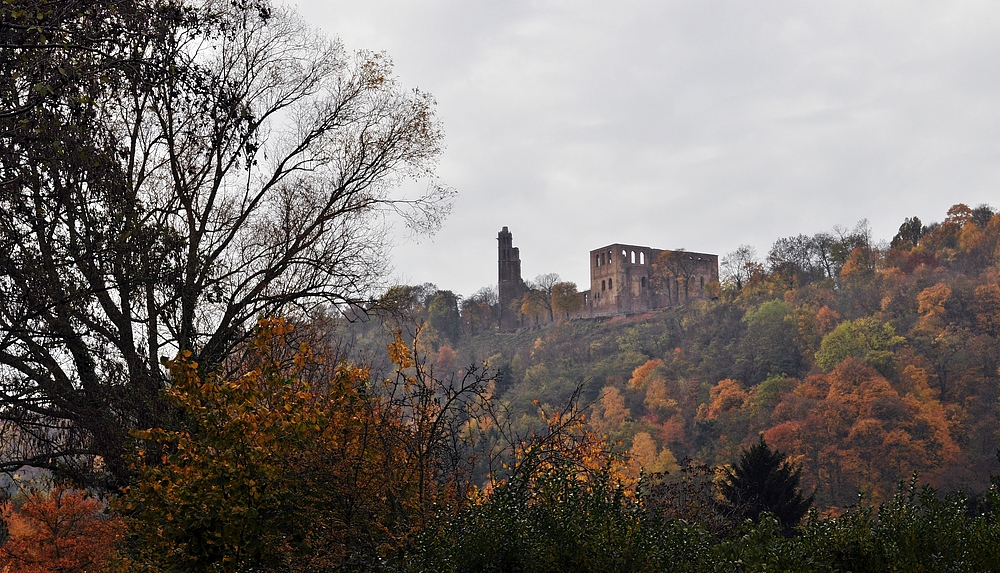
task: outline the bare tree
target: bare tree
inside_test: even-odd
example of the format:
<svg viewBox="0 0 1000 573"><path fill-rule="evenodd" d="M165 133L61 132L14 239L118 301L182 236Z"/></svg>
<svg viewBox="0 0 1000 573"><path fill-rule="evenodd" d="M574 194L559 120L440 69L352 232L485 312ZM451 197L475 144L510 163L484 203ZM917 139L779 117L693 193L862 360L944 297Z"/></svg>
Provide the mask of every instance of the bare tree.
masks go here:
<svg viewBox="0 0 1000 573"><path fill-rule="evenodd" d="M727 254L722 258L721 265L721 272L723 281L734 285L737 291L742 289L749 281L752 277L761 267L760 263L757 259L756 250L751 245L740 245L736 250Z"/></svg>
<svg viewBox="0 0 1000 573"><path fill-rule="evenodd" d="M554 316L552 300L553 287L561 282L558 274L554 273L549 273L536 276L534 282L529 283L529 294L525 296L533 296L536 300L535 304L548 313L550 323L554 321ZM537 291L537 293L531 295L531 291Z"/></svg>
<svg viewBox="0 0 1000 573"><path fill-rule="evenodd" d="M221 366L258 316L308 312L320 305L340 307L368 301L385 270L386 216L399 213L418 231L433 231L449 209L451 190L432 181L443 135L428 94L399 88L385 54L347 54L340 44L313 33L293 12L261 3L206 2L198 5L149 3L150 19L121 19L116 72L87 76L86 92L66 88L51 97L32 99L24 83L4 83L4 109L18 110L0 117L0 181L0 419L5 440L0 471L28 464L83 473L91 456L102 455L113 480L127 474L121 455L130 427L170 423L157 394L166 381L160 359L187 350L205 371ZM432 180L425 193L403 197L392 191L405 179ZM31 74L29 57L14 72Z"/></svg>
<svg viewBox="0 0 1000 573"><path fill-rule="evenodd" d="M817 265L821 266L824 278L835 278L834 262L832 258L832 251L833 247L836 243L836 239L830 233L817 233L812 240L813 253Z"/></svg>

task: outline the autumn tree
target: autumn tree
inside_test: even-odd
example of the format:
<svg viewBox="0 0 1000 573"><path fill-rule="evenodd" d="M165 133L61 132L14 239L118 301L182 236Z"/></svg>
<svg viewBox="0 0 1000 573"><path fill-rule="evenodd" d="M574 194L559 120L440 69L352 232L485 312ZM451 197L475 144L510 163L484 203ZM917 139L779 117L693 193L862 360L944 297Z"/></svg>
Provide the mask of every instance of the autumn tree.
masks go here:
<svg viewBox="0 0 1000 573"><path fill-rule="evenodd" d="M497 290L493 287L483 287L471 296L462 300L461 305L461 315L462 323L468 333L474 334L495 329L499 312L499 300Z"/></svg>
<svg viewBox="0 0 1000 573"><path fill-rule="evenodd" d="M637 462L647 471L657 473L678 471L679 467L677 460L673 453L668 447L658 448L651 435L647 432L637 432L633 437L630 453Z"/></svg>
<svg viewBox="0 0 1000 573"><path fill-rule="evenodd" d="M206 372L215 368L246 338L256 317L294 310L307 313L321 303L342 307L369 299L385 268L387 239L382 214L398 211L418 230L432 230L447 210L451 192L431 179L443 136L429 94L401 89L385 54L348 54L340 43L318 35L290 10L265 3L37 2L26 0L3 5L3 30L20 35L21 47L3 50L7 73L2 83L0 233L0 401L9 436L0 469L14 469L26 463L67 472L83 479L93 454L104 457L113 482L128 473L120 455L129 429L153 420L166 423L167 412L158 397L167 379L160 358L186 351ZM391 191L402 178L431 178L426 194L403 198Z"/></svg>
<svg viewBox="0 0 1000 573"><path fill-rule="evenodd" d="M571 314L580 310L583 305L583 296L578 292L576 283L570 282L558 282L552 286L551 293L551 305L554 312L562 313L567 318Z"/></svg>
<svg viewBox="0 0 1000 573"><path fill-rule="evenodd" d="M630 411L625 406L624 399L619 389L613 386L605 386L603 390L599 402L593 405L593 414L590 420L590 426L600 435L607 435L618 430L621 425L630 417Z"/></svg>
<svg viewBox="0 0 1000 573"><path fill-rule="evenodd" d="M692 277L698 268L696 263L684 249L661 252L653 263L653 271L654 286L671 294L671 298L674 303L682 303L681 292L683 290L683 302L688 302L690 294L690 284Z"/></svg>
<svg viewBox="0 0 1000 573"><path fill-rule="evenodd" d="M835 240L829 249L835 272L835 276L839 275L844 266L854 253L864 253L866 257L871 255L874 248L870 227L867 220L863 219L852 228L843 227L838 225L834 227L834 234Z"/></svg>
<svg viewBox="0 0 1000 573"><path fill-rule="evenodd" d="M525 300L527 307L523 310L524 314L534 315L547 314L549 323L554 321L554 305L553 292L556 285L561 284L559 275L555 273L549 273L536 276L533 282L528 282L528 290L525 294Z"/></svg>
<svg viewBox="0 0 1000 573"><path fill-rule="evenodd" d="M0 570L26 573L88 573L102 570L108 564L124 534L124 527L120 518L110 516L104 512L104 504L86 493L60 486L56 486L47 491L32 488L17 505L9 500L3 506L3 518L8 528L8 538L0 548Z"/></svg>
<svg viewBox="0 0 1000 573"><path fill-rule="evenodd" d="M434 283L424 283L419 285L394 285L388 288L375 302L373 306L377 310L408 322L420 323L427 319L427 307L440 290Z"/></svg>
<svg viewBox="0 0 1000 573"><path fill-rule="evenodd" d="M540 290L528 288L517 302L519 314L523 317L533 319L535 325L539 324L540 319L547 316L550 310L551 304L550 299Z"/></svg>
<svg viewBox="0 0 1000 573"><path fill-rule="evenodd" d="M148 429L137 435L157 447L152 462L141 465L137 483L129 488L118 507L128 516L138 560L178 571L245 571L264 566L309 571L340 567L351 560L372 560L398 548L438 511L454 507L468 494L471 450L457 450L476 434L470 427L489 394L492 381L481 369L445 379L434 378L398 333L387 349L396 369L392 378L372 384L368 370L340 362L327 364L306 345L288 347L292 326L283 320L261 320L256 335L239 358L245 369L238 375L202 374L188 353L170 362L171 385L166 392L170 401L185 412L187 423L182 430ZM140 451L140 461L151 458Z"/></svg>
<svg viewBox="0 0 1000 573"><path fill-rule="evenodd" d="M790 287L802 285L823 278L825 270L821 259L814 255L821 254L817 249L817 245L811 237L799 234L798 236L778 239L772 246L767 258L768 269L770 273L780 275L786 284Z"/></svg>
<svg viewBox="0 0 1000 573"><path fill-rule="evenodd" d="M939 283L923 290L917 296L919 318L911 333L911 340L930 361L937 379L940 392L943 399L949 397L956 367L960 365L962 356L967 350L964 343L965 330L955 325L949 318L949 309L955 302L955 293L947 284Z"/></svg>

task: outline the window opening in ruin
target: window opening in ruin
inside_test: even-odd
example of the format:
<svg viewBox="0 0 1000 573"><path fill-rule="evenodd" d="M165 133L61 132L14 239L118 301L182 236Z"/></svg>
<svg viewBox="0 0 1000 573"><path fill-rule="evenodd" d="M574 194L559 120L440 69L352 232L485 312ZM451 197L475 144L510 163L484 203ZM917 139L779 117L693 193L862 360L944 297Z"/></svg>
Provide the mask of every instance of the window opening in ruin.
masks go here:
<svg viewBox="0 0 1000 573"><path fill-rule="evenodd" d="M641 277L641 288L646 288L646 277Z"/></svg>
<svg viewBox="0 0 1000 573"><path fill-rule="evenodd" d="M606 290L606 283L603 279L602 282L602 286L601 290L603 291Z"/></svg>
<svg viewBox="0 0 1000 573"><path fill-rule="evenodd" d="M704 286L704 277L700 277L700 286L703 290Z"/></svg>
<svg viewBox="0 0 1000 573"><path fill-rule="evenodd" d="M613 290L612 281L613 280L609 278L608 281L608 290Z"/></svg>
<svg viewBox="0 0 1000 573"><path fill-rule="evenodd" d="M625 249L623 249L622 252L622 256L626 258L627 258L627 253Z"/></svg>
<svg viewBox="0 0 1000 573"><path fill-rule="evenodd" d="M631 251L631 264L635 264L636 262L636 255L635 251Z"/></svg>
<svg viewBox="0 0 1000 573"><path fill-rule="evenodd" d="M640 264L645 264L645 254L644 252L640 252Z"/></svg>

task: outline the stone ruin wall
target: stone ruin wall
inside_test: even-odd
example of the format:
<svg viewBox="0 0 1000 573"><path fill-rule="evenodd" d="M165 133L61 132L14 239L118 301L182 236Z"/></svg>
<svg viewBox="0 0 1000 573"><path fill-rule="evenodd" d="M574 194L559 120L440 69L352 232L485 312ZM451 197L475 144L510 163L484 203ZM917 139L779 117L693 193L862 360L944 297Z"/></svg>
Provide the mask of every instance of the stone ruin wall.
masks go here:
<svg viewBox="0 0 1000 573"><path fill-rule="evenodd" d="M617 243L590 251L590 288L581 292L584 307L573 318L631 315L657 309L683 305L692 301L710 299L713 295L710 284L719 280L717 255L685 251L671 251L642 246ZM500 308L500 330L514 330L520 326L518 313L510 308L512 302L522 296L527 288L521 276L519 249L512 246L512 235L506 226L498 234L498 289ZM675 262L676 267L682 269L679 276L654 274L654 265L663 252L683 259Z"/></svg>
<svg viewBox="0 0 1000 573"><path fill-rule="evenodd" d="M590 290L584 292L584 312L591 316L611 316L633 314L685 304L694 300L703 300L711 298L710 283L718 281L718 255L685 251L670 251L637 245L613 244L590 251ZM684 271L681 276L658 276L654 274L654 265L662 253L670 253L683 258Z"/></svg>

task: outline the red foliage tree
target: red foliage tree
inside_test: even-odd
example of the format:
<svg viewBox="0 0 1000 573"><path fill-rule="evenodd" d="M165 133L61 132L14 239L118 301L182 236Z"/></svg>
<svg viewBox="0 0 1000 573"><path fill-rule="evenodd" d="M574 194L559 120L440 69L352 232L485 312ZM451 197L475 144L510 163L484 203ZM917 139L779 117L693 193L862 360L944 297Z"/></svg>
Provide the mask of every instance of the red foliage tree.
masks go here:
<svg viewBox="0 0 1000 573"><path fill-rule="evenodd" d="M113 555L116 543L123 537L121 520L103 515L104 504L94 498L75 490L58 486L47 493L33 490L18 509L11 501L5 504L3 516L8 525L10 537L0 549L0 570L24 573L95 573L102 570Z"/></svg>

